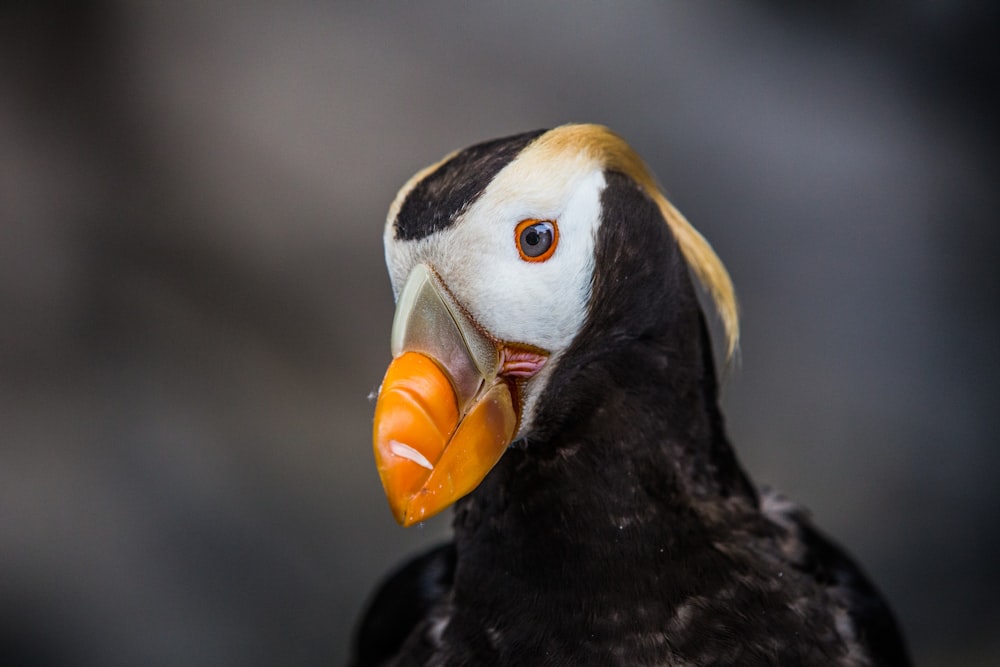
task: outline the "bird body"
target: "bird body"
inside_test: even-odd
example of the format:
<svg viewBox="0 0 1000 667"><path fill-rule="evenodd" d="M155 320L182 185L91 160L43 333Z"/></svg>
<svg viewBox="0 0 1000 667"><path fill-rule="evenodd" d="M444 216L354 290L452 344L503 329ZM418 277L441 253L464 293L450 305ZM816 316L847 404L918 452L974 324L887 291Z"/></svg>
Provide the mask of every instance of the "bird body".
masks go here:
<svg viewBox="0 0 1000 667"><path fill-rule="evenodd" d="M393 335L394 361L380 391L375 428L375 456L395 515L406 526L454 503L454 541L422 556L392 576L376 595L358 631L355 665L904 665L909 659L890 610L857 565L812 527L804 513L774 492L758 492L739 464L724 432L711 340L690 274L704 282L723 316L731 352L736 342L735 303L727 274L707 243L662 196L642 162L620 138L601 126L579 125L495 140L453 154L412 178L390 209L385 235L387 263L398 300ZM448 381L442 393L401 359L426 356Z"/></svg>

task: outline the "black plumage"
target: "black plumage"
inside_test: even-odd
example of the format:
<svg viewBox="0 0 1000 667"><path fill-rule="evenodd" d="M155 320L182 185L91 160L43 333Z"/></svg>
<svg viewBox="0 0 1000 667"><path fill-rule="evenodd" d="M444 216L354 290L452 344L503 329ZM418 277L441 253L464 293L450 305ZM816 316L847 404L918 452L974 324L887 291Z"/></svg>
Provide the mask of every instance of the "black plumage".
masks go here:
<svg viewBox="0 0 1000 667"><path fill-rule="evenodd" d="M517 440L475 491L456 503L454 542L420 557L390 578L374 598L360 626L354 651L354 665L908 665L907 650L890 609L858 566L811 525L803 512L773 492L758 492L739 464L724 432L710 338L685 259L657 204L628 175L608 170L601 198L602 223L596 240L592 290L585 324L554 368L527 439Z"/></svg>
<svg viewBox="0 0 1000 667"><path fill-rule="evenodd" d="M532 131L515 136L481 143L467 148L451 156L441 165L416 185L403 204L394 226L395 237L404 240L417 240L452 225L465 207L480 195L494 176L514 158L533 139L537 138L543 131Z"/></svg>
<svg viewBox="0 0 1000 667"><path fill-rule="evenodd" d="M447 594L453 583L455 562L455 544L448 543L437 547L410 561L386 579L370 603L370 608L357 632L354 661L358 665L379 665L387 663L396 655L405 640Z"/></svg>

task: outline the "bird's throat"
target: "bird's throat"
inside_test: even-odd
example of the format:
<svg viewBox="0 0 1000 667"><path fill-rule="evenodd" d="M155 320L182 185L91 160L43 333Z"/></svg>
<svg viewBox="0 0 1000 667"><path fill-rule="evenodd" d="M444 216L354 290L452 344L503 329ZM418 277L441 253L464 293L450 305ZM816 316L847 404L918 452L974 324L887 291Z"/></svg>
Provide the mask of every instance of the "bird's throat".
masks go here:
<svg viewBox="0 0 1000 667"><path fill-rule="evenodd" d="M455 534L459 566L456 575L456 595L501 596L512 590L548 590L571 607L573 595L606 596L609 605L643 604L647 592L661 605L663 577L691 566L691 555L710 548L712 518L706 518L701 508L734 505L749 508L757 501L727 442L718 409L714 380L695 382L708 368L678 369L668 349L648 342L631 345L620 354L605 354L600 362L582 364L571 376L581 396L594 395L590 382L601 386L599 402L580 401L572 413L545 413L560 428L543 439L531 439L507 453L478 489L456 507ZM628 369L640 364L647 381L637 383ZM651 576L657 581L638 582L640 576ZM711 363L711 357L702 355L702 363Z"/></svg>

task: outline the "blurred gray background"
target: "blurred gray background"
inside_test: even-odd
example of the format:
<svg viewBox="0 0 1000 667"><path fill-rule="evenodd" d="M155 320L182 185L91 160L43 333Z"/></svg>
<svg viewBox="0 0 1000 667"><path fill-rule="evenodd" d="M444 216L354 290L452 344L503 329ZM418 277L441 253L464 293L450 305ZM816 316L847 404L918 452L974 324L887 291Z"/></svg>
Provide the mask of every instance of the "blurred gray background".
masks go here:
<svg viewBox="0 0 1000 667"><path fill-rule="evenodd" d="M423 3L4 3L0 16L0 651L4 664L197 665L340 664L352 624L379 577L417 550L448 535L448 516L405 531L392 521L370 456L370 394L387 364L392 301L381 249L382 220L395 191L413 172L453 149L492 137L574 121L605 123L621 133L647 158L673 200L713 243L733 274L743 310L742 360L723 396L733 442L756 480L788 491L863 562L895 606L920 665L1000 665L1000 488L998 484L998 214L997 91L1000 41L996 10L980 2L773 2Z"/></svg>

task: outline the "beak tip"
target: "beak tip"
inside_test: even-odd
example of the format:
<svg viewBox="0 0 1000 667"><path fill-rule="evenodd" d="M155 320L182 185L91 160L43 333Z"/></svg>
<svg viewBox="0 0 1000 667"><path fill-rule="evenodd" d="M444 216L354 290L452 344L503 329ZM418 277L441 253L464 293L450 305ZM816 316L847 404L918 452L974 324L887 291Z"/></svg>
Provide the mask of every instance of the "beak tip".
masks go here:
<svg viewBox="0 0 1000 667"><path fill-rule="evenodd" d="M405 528L410 527L425 520L437 512L428 512L427 507L418 502L414 502L418 494L414 494L401 498L389 498L390 508L394 518L399 525Z"/></svg>
<svg viewBox="0 0 1000 667"><path fill-rule="evenodd" d="M405 515L405 506L400 506L392 497L388 497L387 499L389 503L391 514L398 524L404 525Z"/></svg>

